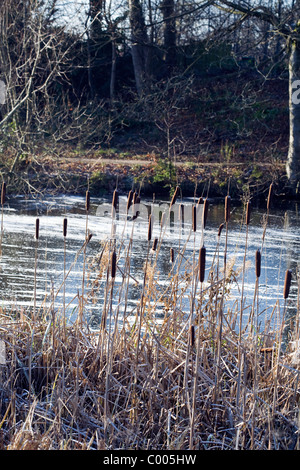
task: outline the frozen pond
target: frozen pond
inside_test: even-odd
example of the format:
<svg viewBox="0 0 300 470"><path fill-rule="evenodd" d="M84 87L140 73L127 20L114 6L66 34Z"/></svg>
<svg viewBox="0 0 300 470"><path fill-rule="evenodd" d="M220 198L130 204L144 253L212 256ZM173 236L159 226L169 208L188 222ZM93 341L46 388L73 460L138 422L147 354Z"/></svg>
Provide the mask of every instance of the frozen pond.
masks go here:
<svg viewBox="0 0 300 470"><path fill-rule="evenodd" d="M197 230L193 233L191 218L194 201L190 198L179 202L184 205L184 219L178 216L180 212L178 203L173 207L174 211L169 219L169 203L144 201L139 206L139 216L133 221L126 213L126 197L121 196L115 222L115 228L112 232L111 200L92 198L88 218L86 219L85 198L62 196L34 200L22 198L9 198L5 204L3 214L3 230L0 284L0 304L7 309L23 307L24 311L33 306L34 298L35 258L36 262L36 307L53 304L54 309L61 308L64 296L68 316L72 318L77 309L83 286L83 271L84 249L79 252L85 239L86 227L93 235L86 249L84 294L86 299L85 310L94 325L100 322L106 282L105 276L101 279L97 295L93 298L89 295L91 282L97 278L97 269L90 271L90 260L102 251L104 240L111 240L112 234L118 246L121 240L125 249L121 248L113 303L119 305L121 316L125 299L117 293L122 281L122 271L125 260L125 250L132 236L130 277L132 281L126 306L127 312L133 311L140 295L148 243L147 239L149 214L153 213L153 229L151 242L162 234L161 214L166 213L162 244L157 261L158 281L161 286L166 282L171 268L170 249L174 248L175 264L180 250L185 246L185 259L192 261L194 249L197 257L203 239L207 252L206 269L208 274L215 252L219 225L224 221L224 201L210 201L206 228L202 234L201 227L201 206L197 215ZM294 202L271 209L262 252L262 272L259 283L260 301L261 308L267 317L275 304L283 305L283 288L285 271L289 268L293 273L293 277L289 308L295 311L297 304L297 285L296 276L300 251L300 239L298 205ZM243 207L232 205L232 212L229 224L227 260L228 264L234 263L236 272L243 266L243 260L246 255L246 269L244 279L245 305L253 300L255 281L254 263L256 249L261 249L265 208L253 207L247 238L247 249L245 253L246 228L243 222ZM240 295L242 278L241 273L232 284L232 299ZM220 265L222 265L225 237L223 232L220 239ZM40 221L40 236L37 244L35 238L35 224L37 216ZM65 245L62 228L65 216L69 221ZM62 286L65 256L65 269L68 274L64 290ZM187 295L186 306L188 310L189 299Z"/></svg>

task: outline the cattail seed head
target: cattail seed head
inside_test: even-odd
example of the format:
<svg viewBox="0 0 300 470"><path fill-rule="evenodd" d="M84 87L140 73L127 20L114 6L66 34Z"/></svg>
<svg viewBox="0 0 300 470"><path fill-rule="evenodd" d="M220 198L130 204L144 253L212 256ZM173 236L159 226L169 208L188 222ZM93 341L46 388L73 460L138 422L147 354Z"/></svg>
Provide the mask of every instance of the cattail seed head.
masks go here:
<svg viewBox="0 0 300 470"><path fill-rule="evenodd" d="M256 278L259 278L261 274L261 253L259 249L256 251L255 258L255 262Z"/></svg>
<svg viewBox="0 0 300 470"><path fill-rule="evenodd" d="M193 346L194 346L195 340L195 332L194 325L191 325L189 329L190 345Z"/></svg>
<svg viewBox="0 0 300 470"><path fill-rule="evenodd" d="M224 223L223 223L221 224L220 225L218 231L218 237L222 236L221 235L221 233L224 227Z"/></svg>
<svg viewBox="0 0 300 470"><path fill-rule="evenodd" d="M148 229L148 241L150 241L152 237L152 219L153 219L152 215L149 216Z"/></svg>
<svg viewBox="0 0 300 470"><path fill-rule="evenodd" d="M127 204L126 210L128 214L130 208L132 204L133 198L133 192L134 191L130 190L128 195Z"/></svg>
<svg viewBox="0 0 300 470"><path fill-rule="evenodd" d="M114 218L116 214L118 203L118 191L116 190L114 190L112 202L112 218Z"/></svg>
<svg viewBox="0 0 300 470"><path fill-rule="evenodd" d="M251 204L248 200L246 210L246 225L249 225L250 221L251 213Z"/></svg>
<svg viewBox="0 0 300 470"><path fill-rule="evenodd" d="M90 207L90 193L87 189L86 194L86 198L85 205L86 211L89 211Z"/></svg>
<svg viewBox="0 0 300 470"><path fill-rule="evenodd" d="M179 187L177 186L173 195L170 206L172 207L172 205L174 205L178 197L179 193Z"/></svg>
<svg viewBox="0 0 300 470"><path fill-rule="evenodd" d="M90 232L87 237L86 239L86 243L89 243L93 235L91 232Z"/></svg>
<svg viewBox="0 0 300 470"><path fill-rule="evenodd" d="M208 209L209 203L207 197L204 201L203 212L202 218L203 228L207 227L206 226L207 217L208 213Z"/></svg>
<svg viewBox="0 0 300 470"><path fill-rule="evenodd" d="M118 189L114 190L112 202L112 205L116 211L117 208L118 202L118 190L116 190Z"/></svg>
<svg viewBox="0 0 300 470"><path fill-rule="evenodd" d="M200 283L203 283L205 276L205 268L206 254L206 250L204 246L202 246L199 253L199 275Z"/></svg>
<svg viewBox="0 0 300 470"><path fill-rule="evenodd" d="M172 248L170 248L170 259L171 263L174 263L174 249Z"/></svg>
<svg viewBox="0 0 300 470"><path fill-rule="evenodd" d="M5 201L6 191L6 184L4 181L2 184L1 199L1 205L4 205Z"/></svg>
<svg viewBox="0 0 300 470"><path fill-rule="evenodd" d="M156 238L153 240L152 249L154 251L156 251L158 240L158 238Z"/></svg>
<svg viewBox="0 0 300 470"><path fill-rule="evenodd" d="M116 274L116 254L115 250L114 250L111 257L111 277L114 278L115 278Z"/></svg>
<svg viewBox="0 0 300 470"><path fill-rule="evenodd" d="M37 218L36 220L35 233L35 237L37 241L39 238L39 218Z"/></svg>
<svg viewBox="0 0 300 470"><path fill-rule="evenodd" d="M267 210L271 209L270 208L271 201L273 190L273 184L272 182L269 188L269 191L267 201Z"/></svg>
<svg viewBox="0 0 300 470"><path fill-rule="evenodd" d="M227 223L229 221L230 217L230 204L231 200L230 196L226 196L225 201L225 222Z"/></svg>
<svg viewBox="0 0 300 470"><path fill-rule="evenodd" d="M196 232L197 221L196 218L196 206L194 205L192 209L192 227L194 232Z"/></svg>
<svg viewBox="0 0 300 470"><path fill-rule="evenodd" d="M178 213L178 217L179 221L184 221L184 204L180 204L179 206Z"/></svg>
<svg viewBox="0 0 300 470"><path fill-rule="evenodd" d="M63 223L63 236L66 237L67 235L67 218L64 218Z"/></svg>
<svg viewBox="0 0 300 470"><path fill-rule="evenodd" d="M287 299L289 295L290 287L291 286L292 274L291 270L286 270L284 286L284 291L283 295L284 299Z"/></svg>

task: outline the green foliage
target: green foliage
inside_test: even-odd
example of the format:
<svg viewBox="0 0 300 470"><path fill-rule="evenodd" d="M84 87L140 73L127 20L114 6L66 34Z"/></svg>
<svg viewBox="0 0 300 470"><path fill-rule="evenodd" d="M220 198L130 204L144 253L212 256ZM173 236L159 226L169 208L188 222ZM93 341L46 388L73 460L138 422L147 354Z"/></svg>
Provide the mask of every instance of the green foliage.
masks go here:
<svg viewBox="0 0 300 470"><path fill-rule="evenodd" d="M161 185L164 189L168 189L170 192L176 185L176 171L175 166L171 163L173 162L163 159L159 159L155 167L155 174L153 178L153 182L158 185Z"/></svg>

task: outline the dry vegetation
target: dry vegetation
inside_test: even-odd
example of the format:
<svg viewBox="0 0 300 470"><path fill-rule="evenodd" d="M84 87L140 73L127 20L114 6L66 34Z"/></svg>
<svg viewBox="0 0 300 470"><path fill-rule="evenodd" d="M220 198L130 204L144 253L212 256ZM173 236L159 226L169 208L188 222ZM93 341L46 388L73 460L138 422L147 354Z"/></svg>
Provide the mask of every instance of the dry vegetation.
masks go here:
<svg viewBox="0 0 300 470"><path fill-rule="evenodd" d="M186 250L186 240L180 239L170 252L170 271L167 284L162 287L158 282L157 262L164 239L163 225L158 239L152 239L152 219L145 235L147 247L141 290L134 321L127 306L133 238L115 239L113 235L114 219L112 219L112 237L104 242L101 250L91 264L93 271L98 270L98 278L83 289L76 322L71 324L65 322L64 313L38 304L35 311L0 312L0 336L2 351L0 390L0 449L162 449L167 450L190 449L298 449L299 395L297 352L292 347L299 338L298 322L290 331L290 340L282 347L283 329L286 325L283 310L279 328L271 331L269 321L260 329L257 321L260 271L264 240L258 240L259 248L256 253L256 287L249 322L243 322L243 295L232 304L227 304L227 291L235 268L227 261L226 239L230 225L230 197L225 200L224 224L220 225L212 266L207 266L205 244L196 247L191 257ZM86 296L95 296L101 284L105 292L100 329L92 330L85 317ZM198 200L203 207L201 221L194 219L189 236L192 240L195 232L201 230L204 243L208 200ZM287 270L283 296L285 307L289 299L290 273ZM85 255L85 249L90 237L88 226L89 199L87 194L87 221L86 238L79 253ZM163 302L165 315L158 321L156 310ZM244 223L247 230L251 222L248 204ZM184 309L184 298L188 295L190 310ZM63 220L63 235L67 238L67 222ZM225 238L225 249L220 249L221 236ZM117 203L117 193L114 193L112 209ZM269 203L268 199L265 223L267 228ZM130 193L128 208L135 201ZM121 270L119 261L122 255L125 260ZM116 307L112 300L117 298L121 299ZM88 259L84 259L84 269L88 267ZM176 190L170 208L178 195ZM88 277L84 271L82 282ZM36 237L38 242L38 223Z"/></svg>

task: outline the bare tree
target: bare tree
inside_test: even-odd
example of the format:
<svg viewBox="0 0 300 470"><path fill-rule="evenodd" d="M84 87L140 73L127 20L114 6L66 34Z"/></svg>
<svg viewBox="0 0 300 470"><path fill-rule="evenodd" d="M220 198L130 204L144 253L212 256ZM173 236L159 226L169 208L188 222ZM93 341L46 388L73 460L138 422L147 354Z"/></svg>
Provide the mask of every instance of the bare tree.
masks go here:
<svg viewBox="0 0 300 470"><path fill-rule="evenodd" d="M148 38L146 29L144 16L141 4L139 0L128 0L129 15L131 34L131 49L134 71L136 87L138 94L141 95L145 89L147 77L147 67L148 59L147 61L148 47Z"/></svg>
<svg viewBox="0 0 300 470"><path fill-rule="evenodd" d="M268 24L271 32L274 38L282 37L285 42L289 66L289 104L290 116L289 147L286 168L291 188L294 193L297 193L300 179L300 104L293 98L295 90L294 85L300 77L300 25L299 21L300 7L299 2L286 2L284 9L282 0L279 6L273 5L266 6L263 2L256 2L242 1L219 0L214 2L214 5L222 11L230 15L238 15L239 19L233 22L228 26L227 30L233 30L242 24L250 18Z"/></svg>

